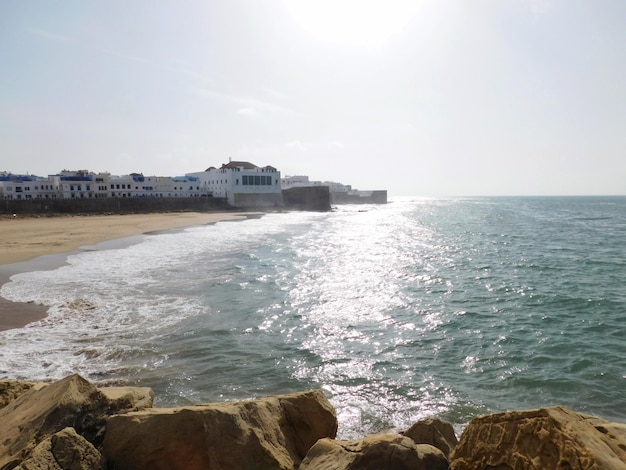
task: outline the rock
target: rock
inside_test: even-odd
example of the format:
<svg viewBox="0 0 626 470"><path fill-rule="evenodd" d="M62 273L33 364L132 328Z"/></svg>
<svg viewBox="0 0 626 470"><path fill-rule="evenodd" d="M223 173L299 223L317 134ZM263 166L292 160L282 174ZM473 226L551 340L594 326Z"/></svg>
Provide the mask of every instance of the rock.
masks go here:
<svg viewBox="0 0 626 470"><path fill-rule="evenodd" d="M46 385L38 382L30 382L9 380L7 381L0 381L0 408L4 407L24 393L35 387L40 388Z"/></svg>
<svg viewBox="0 0 626 470"><path fill-rule="evenodd" d="M97 389L109 400L111 408L115 410L120 410L137 411L148 408L152 408L154 400L154 394L151 388L145 387L104 387Z"/></svg>
<svg viewBox="0 0 626 470"><path fill-rule="evenodd" d="M72 427L82 436L98 448L102 443L106 421L109 415L123 411L127 405L136 408L140 404L145 404L148 400L143 389L138 389L135 397L126 393L116 399L111 400L93 385L78 375L73 375L41 388L33 387L24 393L0 410L0 419L2 435L0 442L0 469L11 468L29 457L31 451L42 441L66 427Z"/></svg>
<svg viewBox="0 0 626 470"><path fill-rule="evenodd" d="M81 436L77 434L73 428L69 427L62 430L41 442L33 451L30 458L22 462L15 470L93 470L104 469L104 461L101 454L94 446Z"/></svg>
<svg viewBox="0 0 626 470"><path fill-rule="evenodd" d="M360 441L337 441L330 439L322 439L313 446L300 466L298 470L425 470L448 470L448 461L440 450L428 444L417 444L410 438L399 435L372 435Z"/></svg>
<svg viewBox="0 0 626 470"><path fill-rule="evenodd" d="M555 407L535 410L508 412L484 416L472 420L462 435L460 440L451 457L451 469L457 470L497 468L502 469L584 469L589 470L612 469L626 469L626 425L613 423L596 418L578 414L564 407Z"/></svg>
<svg viewBox="0 0 626 470"><path fill-rule="evenodd" d="M290 469L297 468L311 446L320 438L336 436L337 420L334 410L322 392L318 390L288 395L279 395L251 401L211 404L170 409L150 409L111 417L107 424L103 453L108 466L117 470L166 469Z"/></svg>
<svg viewBox="0 0 626 470"><path fill-rule="evenodd" d="M417 444L429 444L441 450L448 459L458 442L452 424L434 417L430 417L419 421L412 425L403 435L412 439Z"/></svg>

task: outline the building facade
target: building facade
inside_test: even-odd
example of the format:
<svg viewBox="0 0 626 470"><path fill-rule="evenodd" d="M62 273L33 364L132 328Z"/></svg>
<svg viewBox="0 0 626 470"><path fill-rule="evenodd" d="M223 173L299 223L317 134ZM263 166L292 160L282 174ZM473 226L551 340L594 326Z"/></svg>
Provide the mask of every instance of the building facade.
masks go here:
<svg viewBox="0 0 626 470"><path fill-rule="evenodd" d="M190 197L211 196L210 192L202 191L198 178L191 176L164 177L160 176L147 176L137 173L119 176L108 173L95 173L84 170L72 171L64 170L57 174L41 177L30 175L16 175L5 172L0 172L0 199L18 200L37 199L62 199L148 197Z"/></svg>
<svg viewBox="0 0 626 470"><path fill-rule="evenodd" d="M324 186L328 186L331 193L336 192L346 193L352 190L351 186L340 183L328 181L310 181L309 177L305 175L296 175L292 176L287 176L281 179L281 184L283 189L287 189L295 187L305 187Z"/></svg>
<svg viewBox="0 0 626 470"><path fill-rule="evenodd" d="M249 162L239 161L230 161L219 168L211 167L202 172L189 173L183 176L145 176L140 173L119 176L104 172L96 173L85 170L70 171L64 170L57 174L44 177L29 175L16 175L0 171L0 199L18 200L27 199L79 199L102 198L156 198L214 197L225 199L233 207L269 207L282 206L283 202L280 171L271 166L259 167Z"/></svg>
<svg viewBox="0 0 626 470"><path fill-rule="evenodd" d="M280 173L276 168L269 166L259 167L249 162L241 161L230 161L226 164L222 164L220 168L210 167L203 172L189 173L185 176L198 178L202 193L211 194L215 197L225 198L229 204L235 207L271 207L283 205Z"/></svg>

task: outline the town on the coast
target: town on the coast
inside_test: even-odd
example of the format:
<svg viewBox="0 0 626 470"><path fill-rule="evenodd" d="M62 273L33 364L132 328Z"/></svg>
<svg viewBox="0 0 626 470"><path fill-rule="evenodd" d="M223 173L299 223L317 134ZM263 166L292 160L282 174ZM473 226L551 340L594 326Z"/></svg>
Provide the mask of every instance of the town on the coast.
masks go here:
<svg viewBox="0 0 626 470"><path fill-rule="evenodd" d="M203 171L187 173L183 176L145 176L141 173L133 173L126 175L114 175L108 172L97 173L86 170L64 170L56 174L45 177L0 171L0 200L33 200L135 198L219 198L232 207L280 207L284 205L289 191L298 188L320 188L328 192L330 204L355 203L387 203L387 190L360 191L344 184L328 181L312 181L305 175L281 177L281 172L272 166L258 166L250 162L230 160L218 167L211 166Z"/></svg>

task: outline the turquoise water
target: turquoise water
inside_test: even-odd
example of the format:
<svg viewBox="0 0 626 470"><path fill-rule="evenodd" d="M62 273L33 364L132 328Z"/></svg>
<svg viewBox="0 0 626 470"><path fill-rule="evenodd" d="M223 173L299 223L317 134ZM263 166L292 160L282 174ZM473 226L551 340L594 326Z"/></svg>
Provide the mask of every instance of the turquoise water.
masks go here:
<svg viewBox="0 0 626 470"><path fill-rule="evenodd" d="M269 214L261 218L192 228L179 232L150 236L129 248L80 253L69 258L69 265L52 271L19 274L0 293L13 300L40 302L51 306L48 318L29 327L0 333L0 376L14 378L61 377L73 371L103 383L125 382L154 388L159 406L241 399L322 387L338 411L341 436L354 437L381 430L406 428L419 418L434 414L461 426L478 414L559 404L617 421L626 421L626 197L569 198L395 199L386 206L339 206L334 212Z"/></svg>

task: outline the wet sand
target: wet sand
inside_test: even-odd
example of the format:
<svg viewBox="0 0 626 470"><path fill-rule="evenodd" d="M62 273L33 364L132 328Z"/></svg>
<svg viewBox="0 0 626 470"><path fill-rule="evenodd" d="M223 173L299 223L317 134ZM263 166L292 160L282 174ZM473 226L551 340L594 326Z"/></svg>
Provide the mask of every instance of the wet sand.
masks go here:
<svg viewBox="0 0 626 470"><path fill-rule="evenodd" d="M158 232L231 220L243 220L250 217L260 216L260 213L240 212L220 212L208 213L182 212L180 213L77 216L34 217L20 218L6 217L0 218L0 286L9 281L10 277L16 273L38 270L54 269L63 265L69 254L82 250L111 248L115 245L126 246L140 241L142 234ZM41 305L26 303L16 303L0 297L0 331L12 328L18 328L45 317L47 308Z"/></svg>

